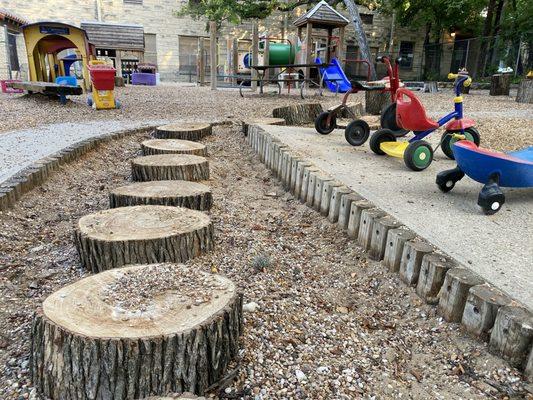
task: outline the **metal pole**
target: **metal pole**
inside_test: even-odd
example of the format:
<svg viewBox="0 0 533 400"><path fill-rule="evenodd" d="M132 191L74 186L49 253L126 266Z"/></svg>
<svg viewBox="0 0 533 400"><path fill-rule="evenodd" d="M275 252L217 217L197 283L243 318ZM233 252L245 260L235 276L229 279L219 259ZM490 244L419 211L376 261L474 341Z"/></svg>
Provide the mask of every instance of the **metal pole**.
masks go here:
<svg viewBox="0 0 533 400"><path fill-rule="evenodd" d="M467 46L465 58L464 67L465 68L468 70L468 58L469 54L470 40L472 39L467 39Z"/></svg>
<svg viewBox="0 0 533 400"><path fill-rule="evenodd" d="M211 90L217 90L217 48L216 44L217 26L215 21L209 22L210 32L210 54L211 68L210 72L211 82Z"/></svg>
<svg viewBox="0 0 533 400"><path fill-rule="evenodd" d="M257 21L254 21L252 27L252 58L251 63L254 67L258 65L258 56L259 52L258 48L259 44L258 25ZM251 68L251 78L252 80L251 85L251 89L254 93L257 89L257 70Z"/></svg>
<svg viewBox="0 0 533 400"><path fill-rule="evenodd" d="M517 58L515 66L514 76L516 77L518 72L518 68L520 57L520 53L522 41L522 36L521 34L518 45Z"/></svg>

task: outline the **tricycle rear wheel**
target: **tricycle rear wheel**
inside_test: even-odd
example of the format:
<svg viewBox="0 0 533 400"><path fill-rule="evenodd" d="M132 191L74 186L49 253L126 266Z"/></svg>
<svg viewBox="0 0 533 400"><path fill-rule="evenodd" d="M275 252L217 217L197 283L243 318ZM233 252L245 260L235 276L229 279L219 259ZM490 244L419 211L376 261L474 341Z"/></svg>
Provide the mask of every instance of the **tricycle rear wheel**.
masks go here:
<svg viewBox="0 0 533 400"><path fill-rule="evenodd" d="M363 120L354 120L347 125L345 129L345 137L348 143L353 146L360 146L364 144L367 140L370 134L370 128L367 122Z"/></svg>
<svg viewBox="0 0 533 400"><path fill-rule="evenodd" d="M401 128L397 125L396 118L396 101L387 106L382 112L380 118L380 124L382 128L391 130L396 137L402 137L406 135L409 131Z"/></svg>
<svg viewBox="0 0 533 400"><path fill-rule="evenodd" d="M459 140L453 137L453 133L460 133L460 131L445 131L442 136L441 141L441 145L443 153L450 159L455 159L453 152L453 144ZM469 127L464 130L465 139L469 141L474 142L478 147L480 143L480 136L477 130L473 127Z"/></svg>
<svg viewBox="0 0 533 400"><path fill-rule="evenodd" d="M396 138L394 134L391 130L387 129L379 129L373 133L370 139L369 144L372 151L376 154L381 155L387 154L380 149L380 144L384 142L395 142Z"/></svg>
<svg viewBox="0 0 533 400"><path fill-rule="evenodd" d="M326 135L332 132L336 127L336 115L330 115L331 113L326 111L319 114L315 121L315 128L317 132L323 135ZM330 122L328 125L328 117L330 117Z"/></svg>

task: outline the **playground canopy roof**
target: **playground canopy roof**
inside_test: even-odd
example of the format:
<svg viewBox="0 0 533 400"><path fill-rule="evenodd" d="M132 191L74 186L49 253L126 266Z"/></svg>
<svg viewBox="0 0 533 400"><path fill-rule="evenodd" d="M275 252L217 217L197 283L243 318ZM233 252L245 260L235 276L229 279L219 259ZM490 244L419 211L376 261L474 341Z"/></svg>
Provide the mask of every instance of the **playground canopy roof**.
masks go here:
<svg viewBox="0 0 533 400"><path fill-rule="evenodd" d="M294 25L298 27L307 25L309 23L313 24L313 27L321 28L338 27L345 27L349 22L349 20L328 4L326 1L323 0L317 4L309 11L295 20Z"/></svg>
<svg viewBox="0 0 533 400"><path fill-rule="evenodd" d="M96 22L82 22L80 27L86 31L90 41L92 44L99 48L106 48L120 50L144 51L145 44L144 41L144 29L142 25L132 24L124 24L104 23L94 21Z"/></svg>

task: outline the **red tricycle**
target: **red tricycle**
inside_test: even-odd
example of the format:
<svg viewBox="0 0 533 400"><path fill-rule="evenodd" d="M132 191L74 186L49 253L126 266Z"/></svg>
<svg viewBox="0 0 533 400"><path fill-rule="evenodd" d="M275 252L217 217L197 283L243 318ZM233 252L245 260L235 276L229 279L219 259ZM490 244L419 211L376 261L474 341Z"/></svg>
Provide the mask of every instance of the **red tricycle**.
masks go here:
<svg viewBox="0 0 533 400"><path fill-rule="evenodd" d="M379 56L376 61L386 64L388 76L381 81L371 86L369 82L355 81L351 81L351 90L347 91L344 96L341 104L327 111L320 114L315 121L315 129L321 134L330 134L337 126L337 116L346 108L349 95L361 91L371 91L390 92L391 104L382 111L380 119L380 124L382 128L389 129L396 137L401 137L409 132L399 127L396 122L396 92L400 86L399 71L399 65L403 59L399 58L395 60L394 67L391 65L390 58L386 56ZM345 129L345 138L352 146L359 146L365 143L369 136L370 132L370 128L367 122L361 119L357 119L349 123Z"/></svg>
<svg viewBox="0 0 533 400"><path fill-rule="evenodd" d="M474 127L475 121L463 117L463 101L462 92L464 87L470 86L471 80L466 71L459 71L458 75L449 73L448 78L455 80L454 87L455 96L454 101L454 111L435 121L428 117L422 104L412 92L404 88L399 88L396 93L396 121L399 126L414 133L414 137L407 141L396 142L396 136L391 129L380 129L373 134L370 140L370 147L373 152L379 155L389 155L403 159L407 167L415 171L420 171L425 169L432 163L434 150L427 141L421 140L445 124L445 131L442 136L439 144L447 157L454 159L452 146L457 140L457 134L479 146L480 140L480 135Z"/></svg>

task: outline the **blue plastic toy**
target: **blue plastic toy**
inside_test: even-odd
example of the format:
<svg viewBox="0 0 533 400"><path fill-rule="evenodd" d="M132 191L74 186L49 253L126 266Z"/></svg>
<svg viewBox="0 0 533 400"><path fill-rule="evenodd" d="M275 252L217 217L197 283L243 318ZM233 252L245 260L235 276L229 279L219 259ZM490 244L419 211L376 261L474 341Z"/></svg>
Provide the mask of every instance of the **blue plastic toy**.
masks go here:
<svg viewBox="0 0 533 400"><path fill-rule="evenodd" d="M484 185L479 194L478 203L486 214L491 215L497 213L505 202L505 196L499 187L533 187L533 146L517 151L506 153L492 151L480 148L470 141L462 140L454 143L452 148L457 164L456 168L440 172L435 181L443 193L452 190L456 183L463 178L465 174Z"/></svg>
<svg viewBox="0 0 533 400"><path fill-rule="evenodd" d="M322 78L329 90L335 93L345 93L351 90L352 87L350 82L337 59L333 58L328 66L319 68L320 70L320 74ZM320 65L322 63L321 59L317 57L315 60L315 63Z"/></svg>

